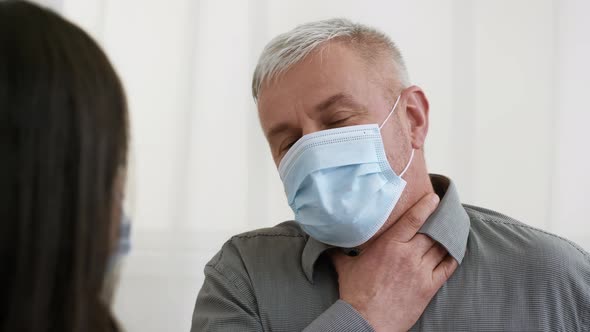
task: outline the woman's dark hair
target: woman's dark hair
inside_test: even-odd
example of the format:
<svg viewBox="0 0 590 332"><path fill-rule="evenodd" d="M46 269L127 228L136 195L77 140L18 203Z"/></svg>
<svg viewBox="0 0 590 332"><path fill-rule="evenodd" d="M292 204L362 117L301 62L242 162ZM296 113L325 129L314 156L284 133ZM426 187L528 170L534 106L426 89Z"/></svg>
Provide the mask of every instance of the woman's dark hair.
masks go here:
<svg viewBox="0 0 590 332"><path fill-rule="evenodd" d="M0 1L0 286L0 332L85 331L109 331L116 330L109 308L100 298L107 262L113 246L112 231L118 226L117 213L116 182L126 163L128 132L126 103L122 86L110 62L95 41L79 28L51 11L25 1Z"/></svg>

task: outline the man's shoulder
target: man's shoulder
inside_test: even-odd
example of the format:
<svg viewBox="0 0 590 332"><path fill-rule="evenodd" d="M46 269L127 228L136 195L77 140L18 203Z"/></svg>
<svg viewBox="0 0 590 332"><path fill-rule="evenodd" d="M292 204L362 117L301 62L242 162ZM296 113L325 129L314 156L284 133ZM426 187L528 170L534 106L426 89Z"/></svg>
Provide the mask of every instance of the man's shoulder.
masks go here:
<svg viewBox="0 0 590 332"><path fill-rule="evenodd" d="M546 265L547 263L562 262L570 269L582 268L590 272L590 255L578 245L567 239L549 232L526 224L508 216L492 210L469 205L463 205L471 220L471 233L476 236L484 248L501 256L508 255L516 261L520 258L528 260L532 264Z"/></svg>
<svg viewBox="0 0 590 332"><path fill-rule="evenodd" d="M300 227L295 221L286 221L273 227L263 228L250 231L232 236L229 241L241 241L246 243L259 240L263 238L271 238L275 237L280 238L306 238L307 236Z"/></svg>
<svg viewBox="0 0 590 332"><path fill-rule="evenodd" d="M298 252L299 256L309 236L293 221L287 221L272 227L258 229L235 235L225 242L221 249L211 260L207 265L224 268L241 266L246 269L248 265L255 264L260 261L264 261L268 263L275 257L295 256Z"/></svg>
<svg viewBox="0 0 590 332"><path fill-rule="evenodd" d="M506 303L525 301L529 303L544 303L543 306L531 306L528 310L546 313L547 316L557 312L564 312L564 315L550 318L557 322L570 321L578 321L590 311L590 255L573 242L552 233L536 228L494 211L472 206L464 206L471 220L466 257L470 267L469 276L475 275L487 281L491 296L497 290L501 290Z"/></svg>

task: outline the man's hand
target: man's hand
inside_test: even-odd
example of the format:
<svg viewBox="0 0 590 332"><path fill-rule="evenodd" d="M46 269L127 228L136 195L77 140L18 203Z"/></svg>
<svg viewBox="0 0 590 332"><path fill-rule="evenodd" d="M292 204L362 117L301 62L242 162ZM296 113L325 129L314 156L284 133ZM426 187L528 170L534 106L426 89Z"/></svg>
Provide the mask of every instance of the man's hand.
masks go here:
<svg viewBox="0 0 590 332"><path fill-rule="evenodd" d="M349 257L337 251L331 256L338 275L340 295L341 299L353 306L373 327L377 331L407 331L415 324L432 298L457 268L458 264L441 245L425 235L417 233L428 217L435 209L439 202L438 195L430 194L424 197L409 210L389 229L378 238L357 257Z"/></svg>

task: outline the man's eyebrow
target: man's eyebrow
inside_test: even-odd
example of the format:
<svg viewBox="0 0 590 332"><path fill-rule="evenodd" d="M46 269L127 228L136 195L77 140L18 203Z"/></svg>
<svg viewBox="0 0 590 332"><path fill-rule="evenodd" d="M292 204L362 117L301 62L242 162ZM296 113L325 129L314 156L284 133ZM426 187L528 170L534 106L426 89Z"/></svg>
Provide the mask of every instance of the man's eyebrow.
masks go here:
<svg viewBox="0 0 590 332"><path fill-rule="evenodd" d="M343 93L339 93L334 95L333 95L320 103L315 107L315 111L319 113L332 107L337 105L340 106L346 106L355 108L359 109L363 107L353 99L351 95Z"/></svg>
<svg viewBox="0 0 590 332"><path fill-rule="evenodd" d="M273 137L285 130L289 129L290 126L286 123L281 123L271 128L266 135L269 140Z"/></svg>
<svg viewBox="0 0 590 332"><path fill-rule="evenodd" d="M346 106L360 110L365 111L365 107L355 101L351 95L344 93L338 93L329 97L315 106L315 112L321 112L335 106ZM267 139L271 140L270 139L280 133L288 129L290 129L290 125L287 123L280 123L269 129L266 135Z"/></svg>

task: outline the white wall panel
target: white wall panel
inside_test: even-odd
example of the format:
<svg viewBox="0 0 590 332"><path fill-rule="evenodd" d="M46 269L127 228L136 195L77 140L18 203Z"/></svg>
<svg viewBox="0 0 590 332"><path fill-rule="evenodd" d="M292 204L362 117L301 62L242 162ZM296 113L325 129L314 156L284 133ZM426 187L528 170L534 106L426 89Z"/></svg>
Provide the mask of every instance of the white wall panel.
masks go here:
<svg viewBox="0 0 590 332"><path fill-rule="evenodd" d="M551 138L553 133L552 118L554 94L554 37L553 4L547 0L513 1L504 0L500 1L478 1L474 10L475 24L476 96L474 150L474 171L472 180L475 186L473 202L492 208L535 226L546 227L548 223L548 213L552 153Z"/></svg>
<svg viewBox="0 0 590 332"><path fill-rule="evenodd" d="M590 21L587 17L590 13L590 2L582 0L565 0L556 5L557 27L556 26L557 42L556 90L557 100L552 117L556 123L556 134L550 138L554 153L553 159L554 173L551 199L552 215L551 230L584 245L590 251L590 227L588 223L590 219L590 108L588 100L590 93Z"/></svg>

